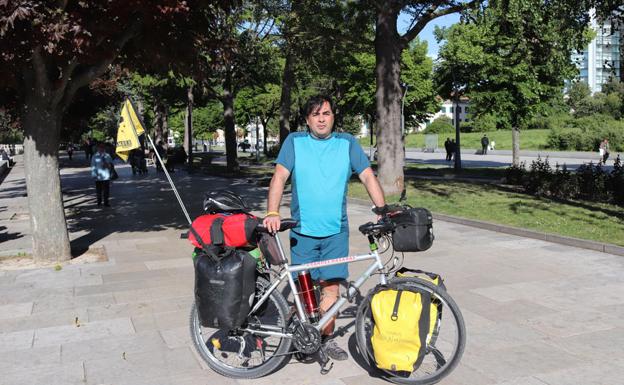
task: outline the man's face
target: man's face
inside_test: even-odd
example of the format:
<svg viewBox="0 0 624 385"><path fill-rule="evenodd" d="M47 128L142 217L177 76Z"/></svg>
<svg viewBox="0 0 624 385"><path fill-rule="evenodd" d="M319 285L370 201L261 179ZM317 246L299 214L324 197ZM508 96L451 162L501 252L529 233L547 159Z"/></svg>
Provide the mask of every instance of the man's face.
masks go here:
<svg viewBox="0 0 624 385"><path fill-rule="evenodd" d="M309 114L306 119L307 124L311 130L314 135L320 138L324 138L330 135L333 127L334 121L334 115L329 104L326 100L321 106L321 107Z"/></svg>

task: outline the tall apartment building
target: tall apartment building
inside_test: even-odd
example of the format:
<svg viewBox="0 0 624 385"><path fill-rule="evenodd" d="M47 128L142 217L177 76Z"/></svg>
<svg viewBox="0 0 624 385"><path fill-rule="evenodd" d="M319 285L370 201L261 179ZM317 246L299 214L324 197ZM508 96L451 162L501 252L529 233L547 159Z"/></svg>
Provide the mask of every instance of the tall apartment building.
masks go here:
<svg viewBox="0 0 624 385"><path fill-rule="evenodd" d="M603 85L613 78L621 79L622 69L622 39L624 36L624 31L621 30L624 26L616 27L610 19L601 24L593 16L590 27L596 32L596 36L582 52L578 52L572 55L572 59L579 69L580 72L578 80L587 83L593 94L601 91Z"/></svg>

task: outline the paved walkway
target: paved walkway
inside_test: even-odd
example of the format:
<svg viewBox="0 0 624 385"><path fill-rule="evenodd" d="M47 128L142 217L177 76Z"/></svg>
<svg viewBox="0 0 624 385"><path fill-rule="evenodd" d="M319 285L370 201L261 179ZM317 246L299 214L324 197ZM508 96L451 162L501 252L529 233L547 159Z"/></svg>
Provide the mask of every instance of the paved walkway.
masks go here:
<svg viewBox="0 0 624 385"><path fill-rule="evenodd" d="M163 176L152 172L144 177L132 177L127 166L118 166L120 179L113 184L110 210L94 208L93 188L87 170L77 162L62 169L63 187L73 246L92 244L105 246L110 262L68 266L60 270L0 271L0 385L57 384L176 385L253 383L222 378L206 368L190 345L188 315L193 296L193 276L190 243L178 238L186 223ZM520 385L621 384L624 373L624 258L439 221L435 223L436 242L429 252L406 255L406 265L435 271L445 276L448 289L463 311L468 331L467 349L459 368L441 384L492 385ZM382 384L380 380L371 377L353 360L338 362L329 374L321 377L317 364L304 364L293 361L282 370L253 384L302 384L351 385ZM235 179L219 179L177 172L173 175L192 216L200 213L202 192L226 186L249 197L255 209L262 211L266 190ZM0 246L5 251L9 242L28 239L27 230L14 224L26 215L23 198L23 176L18 165L0 186L0 224L9 235ZM365 240L356 230L358 224L373 219L367 208L351 204L351 253L365 251ZM339 339L339 344L354 352L354 338L350 333ZM355 264L351 273L361 272L363 265ZM352 319L344 318L338 324L349 325Z"/></svg>

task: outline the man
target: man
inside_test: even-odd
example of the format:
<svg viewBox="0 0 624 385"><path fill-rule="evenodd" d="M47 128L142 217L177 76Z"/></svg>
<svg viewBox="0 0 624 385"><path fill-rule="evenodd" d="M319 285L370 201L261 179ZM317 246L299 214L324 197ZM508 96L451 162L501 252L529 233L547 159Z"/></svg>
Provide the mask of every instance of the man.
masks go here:
<svg viewBox="0 0 624 385"><path fill-rule="evenodd" d="M451 142L450 138L447 137L446 142L445 140L444 145L446 152L446 161L450 161L452 157L451 146Z"/></svg>
<svg viewBox="0 0 624 385"><path fill-rule="evenodd" d="M349 134L332 132L334 121L333 105L329 97L317 96L311 98L305 106L306 122L310 131L290 134L284 142L277 159L274 175L270 184L266 217L263 224L274 233L280 226L279 207L286 181L292 173L292 194L291 211L293 218L299 221L299 225L292 230L290 236L292 264L301 264L347 256L349 251L349 236L346 209L346 198L347 184L352 173L356 171L376 207L385 206L384 195L380 185L371 168L370 163L358 142ZM339 282L349 277L346 263L312 270L312 278L320 282L321 291L320 311L324 314L339 298ZM337 360L345 360L349 355L331 339L335 322L335 318L321 331L325 350L330 357Z"/></svg>
<svg viewBox="0 0 624 385"><path fill-rule="evenodd" d="M481 140L482 148L482 155L487 155L488 146L489 144L489 140L485 133Z"/></svg>
<svg viewBox="0 0 624 385"><path fill-rule="evenodd" d="M104 206L109 207L109 194L110 190L111 168L113 161L110 155L106 151L106 147L104 143L99 143L97 146L97 152L91 158L91 172L92 176L95 180L97 201L97 206L101 206L103 200Z"/></svg>

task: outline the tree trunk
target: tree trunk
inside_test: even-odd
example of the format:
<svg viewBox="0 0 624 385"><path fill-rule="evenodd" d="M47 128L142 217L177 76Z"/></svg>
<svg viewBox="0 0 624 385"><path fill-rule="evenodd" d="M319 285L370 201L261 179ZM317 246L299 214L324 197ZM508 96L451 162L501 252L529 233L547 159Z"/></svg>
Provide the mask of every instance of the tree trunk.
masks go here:
<svg viewBox="0 0 624 385"><path fill-rule="evenodd" d="M380 9L377 16L375 44L376 64L376 100L377 122L378 177L385 194L393 194L402 192L404 188L404 153L401 129L401 103L402 91L400 85L400 69L402 46L396 27L397 14Z"/></svg>
<svg viewBox="0 0 624 385"><path fill-rule="evenodd" d="M512 128L512 163L515 167L520 165L520 142L519 129L517 126L513 127Z"/></svg>
<svg viewBox="0 0 624 385"><path fill-rule="evenodd" d="M193 144L192 142L193 134L192 113L194 101L193 90L193 85L190 85L187 91L187 103L185 121L185 128L184 147L186 152L188 156L188 163L190 167L192 167L193 157Z"/></svg>
<svg viewBox="0 0 624 385"><path fill-rule="evenodd" d="M261 122L261 123L263 127L263 152L265 156L268 156L267 140L268 132L268 127L267 129L268 121L269 119L264 120L263 118Z"/></svg>
<svg viewBox="0 0 624 385"><path fill-rule="evenodd" d="M154 122L155 138L156 144L162 141L166 149L168 145L167 137L166 139L164 130L163 107L161 101L156 101L154 108Z"/></svg>
<svg viewBox="0 0 624 385"><path fill-rule="evenodd" d="M61 116L61 112L47 106L50 95L35 95L31 93L26 98L24 111L22 115L24 130L24 162L31 228L33 239L33 256L36 261L48 260L57 261L71 260L71 251L64 210L61 188L58 159L58 152Z"/></svg>
<svg viewBox="0 0 624 385"><path fill-rule="evenodd" d="M290 132L290 112L292 100L291 96L291 92L295 82L294 65L294 54L288 51L286 58L282 81L282 85L280 103L280 116L279 123L280 131L279 136L280 144L283 143Z"/></svg>
<svg viewBox="0 0 624 385"><path fill-rule="evenodd" d="M235 125L234 104L234 94L232 88L232 83L231 74L227 73L224 85L223 95L221 99L224 109L225 135L227 170L231 172L239 172L239 166L237 158L237 138Z"/></svg>

